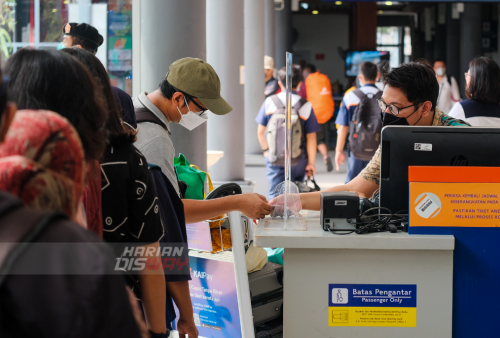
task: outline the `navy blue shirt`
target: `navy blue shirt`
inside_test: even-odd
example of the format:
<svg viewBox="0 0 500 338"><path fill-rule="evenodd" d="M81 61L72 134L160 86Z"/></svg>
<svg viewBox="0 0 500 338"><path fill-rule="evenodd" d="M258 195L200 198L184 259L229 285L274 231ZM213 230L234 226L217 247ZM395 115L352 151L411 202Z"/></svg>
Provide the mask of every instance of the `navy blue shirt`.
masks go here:
<svg viewBox="0 0 500 338"><path fill-rule="evenodd" d="M160 215L164 228L164 235L160 242L162 249L166 246L171 247L183 247L181 261L189 260L186 228L183 203L171 183L158 166L150 164L151 173L155 184L158 196L160 208ZM165 278L166 282L184 281L191 280L189 262L182 267L182 271L177 271L170 273L165 268ZM167 299L166 310L167 328L171 330L171 324L176 318L172 299L167 290Z"/></svg>

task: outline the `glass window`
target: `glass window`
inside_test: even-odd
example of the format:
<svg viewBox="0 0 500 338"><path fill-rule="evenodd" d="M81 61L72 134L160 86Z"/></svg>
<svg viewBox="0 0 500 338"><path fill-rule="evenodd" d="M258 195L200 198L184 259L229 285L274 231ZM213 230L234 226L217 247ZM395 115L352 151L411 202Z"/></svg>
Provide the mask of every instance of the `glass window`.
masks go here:
<svg viewBox="0 0 500 338"><path fill-rule="evenodd" d="M86 22L95 27L104 38L104 42L99 48L96 55L108 70L112 84L132 94L132 0L5 0L1 2L0 23L0 66L2 66L6 59L20 48L29 47L57 50L63 38L62 27L69 22Z"/></svg>
<svg viewBox="0 0 500 338"><path fill-rule="evenodd" d="M382 51L390 51L390 60L389 62L391 67L398 67L401 63L409 61L411 54L411 42L410 27L402 27L392 26L390 27L377 27L377 50Z"/></svg>

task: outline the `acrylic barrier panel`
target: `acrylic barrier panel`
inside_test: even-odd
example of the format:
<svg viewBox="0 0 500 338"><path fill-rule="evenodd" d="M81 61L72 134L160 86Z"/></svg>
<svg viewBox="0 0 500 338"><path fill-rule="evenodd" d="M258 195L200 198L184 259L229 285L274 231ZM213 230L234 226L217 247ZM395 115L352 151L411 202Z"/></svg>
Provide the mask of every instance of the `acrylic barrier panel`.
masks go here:
<svg viewBox="0 0 500 338"><path fill-rule="evenodd" d="M274 196L278 196L271 202L272 208L270 215L272 220L267 220L265 230L294 230L303 231L307 230L306 222L304 221L301 214L302 206L298 188L296 184L290 181L286 181L279 184L274 191Z"/></svg>

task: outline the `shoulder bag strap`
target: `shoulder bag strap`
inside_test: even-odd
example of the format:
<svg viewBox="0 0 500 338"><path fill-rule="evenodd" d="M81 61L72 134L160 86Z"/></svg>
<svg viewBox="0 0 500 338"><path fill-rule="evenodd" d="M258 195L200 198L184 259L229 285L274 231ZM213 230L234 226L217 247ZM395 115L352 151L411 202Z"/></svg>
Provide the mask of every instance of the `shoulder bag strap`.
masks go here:
<svg viewBox="0 0 500 338"><path fill-rule="evenodd" d="M148 122L153 123L159 125L163 128L168 131L168 130L163 122L153 113L148 109L144 107L140 108L135 108L135 112L136 118L137 123Z"/></svg>

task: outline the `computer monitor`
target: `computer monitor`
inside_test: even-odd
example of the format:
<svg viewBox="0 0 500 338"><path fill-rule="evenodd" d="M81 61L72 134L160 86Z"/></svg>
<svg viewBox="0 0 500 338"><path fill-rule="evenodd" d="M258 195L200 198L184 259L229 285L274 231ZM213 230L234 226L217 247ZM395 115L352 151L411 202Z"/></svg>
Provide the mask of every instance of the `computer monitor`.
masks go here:
<svg viewBox="0 0 500 338"><path fill-rule="evenodd" d="M380 181L380 206L388 208L394 213L403 210L408 210L408 196L409 192L408 171L408 166L477 166L500 167L500 128L476 127L421 127L389 126L382 129L382 147Z"/></svg>
<svg viewBox="0 0 500 338"><path fill-rule="evenodd" d="M346 56L345 63L346 77L354 77L358 75L359 71L359 66L364 62L369 61L373 63L378 64L380 61L385 60L389 61L390 57L390 53L386 51L347 51Z"/></svg>

